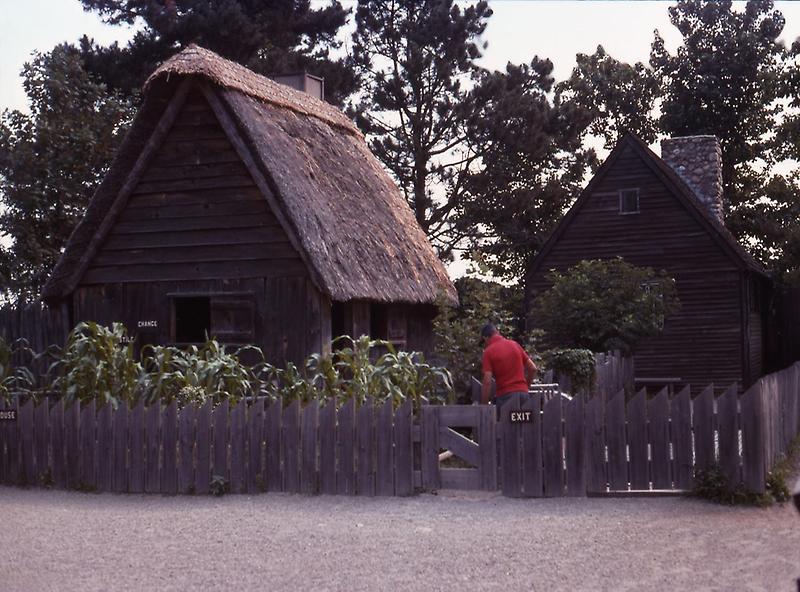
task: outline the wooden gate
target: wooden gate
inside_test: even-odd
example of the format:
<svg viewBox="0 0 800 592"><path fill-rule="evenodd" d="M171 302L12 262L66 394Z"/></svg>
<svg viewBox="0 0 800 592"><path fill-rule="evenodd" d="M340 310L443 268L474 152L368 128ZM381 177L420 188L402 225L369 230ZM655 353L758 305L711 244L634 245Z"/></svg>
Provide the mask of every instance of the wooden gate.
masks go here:
<svg viewBox="0 0 800 592"><path fill-rule="evenodd" d="M488 406L423 406L421 417L421 481L423 489L434 490L441 488L472 489L492 491L497 489L497 425L495 408ZM455 467L443 466L440 462L440 453L445 450L451 451L455 457L461 459L468 467Z"/></svg>

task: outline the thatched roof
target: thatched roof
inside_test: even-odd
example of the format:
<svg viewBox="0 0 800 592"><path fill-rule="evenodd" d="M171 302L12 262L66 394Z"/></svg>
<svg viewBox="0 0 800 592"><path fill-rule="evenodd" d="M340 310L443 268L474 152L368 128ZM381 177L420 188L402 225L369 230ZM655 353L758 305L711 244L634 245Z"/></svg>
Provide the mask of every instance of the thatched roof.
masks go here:
<svg viewBox="0 0 800 592"><path fill-rule="evenodd" d="M191 46L168 60L153 73L145 84L146 101L108 174L90 204L84 221L76 228L42 295L50 301L68 295L78 283L93 239L105 220L132 164L154 126L151 111L163 110L164 98L173 92L177 82L188 77L210 86L235 123L261 173L266 178L284 217L322 291L338 302L355 299L417 303L432 303L442 291L453 301L457 294L441 261L437 257L396 184L370 152L362 135L346 116L330 104L266 78L200 47Z"/></svg>

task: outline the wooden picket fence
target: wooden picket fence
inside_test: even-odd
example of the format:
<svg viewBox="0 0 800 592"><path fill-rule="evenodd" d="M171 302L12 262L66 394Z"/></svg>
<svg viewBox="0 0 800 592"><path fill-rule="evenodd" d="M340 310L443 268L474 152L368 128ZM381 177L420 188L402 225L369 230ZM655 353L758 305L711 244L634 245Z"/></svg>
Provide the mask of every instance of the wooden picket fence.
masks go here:
<svg viewBox="0 0 800 592"><path fill-rule="evenodd" d="M17 409L17 420L0 422L0 483L25 485L50 484L58 488L139 493L208 493L213 478L222 477L234 494L272 491L309 494L408 495L414 491L412 408L409 400L394 411L390 402L375 408L370 401L357 408L352 400L338 409L331 402L321 407L315 400L302 407L297 400L285 408L279 403L267 406L260 400L252 404L241 402L230 409L226 400L213 409L209 403L178 408L177 404L111 408L109 404L96 411L93 402L85 406L28 402Z"/></svg>
<svg viewBox="0 0 800 592"><path fill-rule="evenodd" d="M357 407L353 400L340 407L316 402L266 405L263 400L216 406L138 405L134 408L41 402L15 405L16 420L0 420L0 484L51 485L59 488L139 493L208 493L215 477L223 478L233 493L281 492L356 495L409 495L419 488L501 489L508 497L543 497L681 492L691 489L696 471L717 465L732 486L742 483L755 492L765 492L767 473L797 435L800 424L800 363L761 379L740 396L735 384L715 399L713 384L692 399L689 386L672 397L666 389L651 398L643 389L629 400L624 389L607 399L602 395L568 398L554 391L538 392L506 403L498 421L494 406L424 406L415 414L409 401L395 409L390 402L377 406L370 402ZM450 465L441 461L443 450L449 450L463 462ZM512 413L528 412L529 423L511 422Z"/></svg>

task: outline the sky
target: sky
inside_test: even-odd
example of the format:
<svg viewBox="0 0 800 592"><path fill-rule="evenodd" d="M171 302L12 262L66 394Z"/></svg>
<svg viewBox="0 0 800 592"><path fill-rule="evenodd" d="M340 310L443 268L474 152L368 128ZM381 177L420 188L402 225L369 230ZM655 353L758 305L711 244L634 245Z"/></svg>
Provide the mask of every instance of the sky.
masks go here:
<svg viewBox="0 0 800 592"><path fill-rule="evenodd" d="M568 78L574 64L576 53L593 53L598 44L602 44L611 56L626 62L647 61L654 30L658 28L671 50L678 45L679 35L669 22L667 10L670 2L490 0L493 12L483 40L489 43L481 64L487 68L502 69L508 61L517 63L530 61L534 55L552 59L556 81ZM60 42L76 41L85 33L103 45L117 40L123 43L133 36L132 28L106 26L95 14L84 12L79 0L0 0L0 108L26 109L26 99L19 74L23 65L34 51L47 51ZM790 42L800 36L800 2L775 2L786 18L784 39ZM344 0L343 5L353 7L356 0Z"/></svg>

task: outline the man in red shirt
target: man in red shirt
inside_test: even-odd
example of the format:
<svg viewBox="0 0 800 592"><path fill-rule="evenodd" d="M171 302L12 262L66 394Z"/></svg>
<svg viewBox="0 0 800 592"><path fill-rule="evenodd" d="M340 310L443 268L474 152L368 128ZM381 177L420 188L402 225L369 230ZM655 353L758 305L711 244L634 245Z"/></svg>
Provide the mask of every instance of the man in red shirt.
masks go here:
<svg viewBox="0 0 800 592"><path fill-rule="evenodd" d="M481 404L488 404L491 392L492 378L496 382L495 404L500 412L502 405L517 393L527 395L530 385L538 373L537 367L524 350L517 342L502 337L491 323L483 327L481 334L485 347L482 360L482 368L483 374Z"/></svg>

